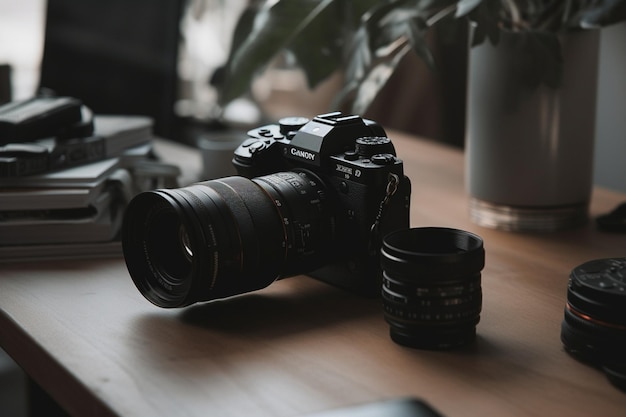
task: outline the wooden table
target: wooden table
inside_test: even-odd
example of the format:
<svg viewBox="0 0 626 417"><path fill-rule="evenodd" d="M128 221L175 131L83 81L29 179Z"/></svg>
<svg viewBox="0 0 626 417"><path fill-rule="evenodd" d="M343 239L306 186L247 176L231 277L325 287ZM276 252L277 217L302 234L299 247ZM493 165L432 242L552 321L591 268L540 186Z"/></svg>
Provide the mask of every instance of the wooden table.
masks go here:
<svg viewBox="0 0 626 417"><path fill-rule="evenodd" d="M569 272L577 265L594 258L625 256L626 236L597 232L592 223L581 229L548 234L517 234L480 228L469 221L463 181L463 155L459 151L397 133L392 137L413 184L411 226L442 226L466 229L484 237L487 263L483 273L483 310L476 343L464 349L444 352L414 350L396 345L389 338L379 300L363 299L303 276L280 281L261 291L228 300L173 310L160 309L147 302L132 284L122 259L83 261L57 261L0 265L0 344L22 368L73 416L297 416L341 406L404 396L421 397L448 417L491 416L626 416L626 395L609 384L602 373L578 362L564 352L559 338ZM626 195L597 189L593 193L592 215L606 212L625 199ZM190 164L197 166L200 158L196 155Z"/></svg>

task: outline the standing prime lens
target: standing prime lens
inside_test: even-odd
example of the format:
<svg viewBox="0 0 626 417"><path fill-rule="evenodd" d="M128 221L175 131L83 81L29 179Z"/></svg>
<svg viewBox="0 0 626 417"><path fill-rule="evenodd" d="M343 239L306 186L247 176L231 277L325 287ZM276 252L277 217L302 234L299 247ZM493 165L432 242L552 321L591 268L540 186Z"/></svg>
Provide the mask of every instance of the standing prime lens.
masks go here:
<svg viewBox="0 0 626 417"><path fill-rule="evenodd" d="M124 256L130 274L137 288L148 300L161 307L181 307L195 302L227 297L263 288L278 278L310 271L326 264L335 253L335 223L333 206L326 196L326 187L319 178L310 172L302 170L276 173L251 180L237 176L208 181L178 189L158 190L141 193L132 200L125 214L122 235Z"/></svg>
<svg viewBox="0 0 626 417"><path fill-rule="evenodd" d="M429 227L396 231L384 237L381 252L381 262L383 273L382 295L385 317L390 326L390 336L396 343L410 347L426 349L446 349L464 345L474 340L482 306L481 275L485 258L482 239L472 233L454 229Z"/></svg>

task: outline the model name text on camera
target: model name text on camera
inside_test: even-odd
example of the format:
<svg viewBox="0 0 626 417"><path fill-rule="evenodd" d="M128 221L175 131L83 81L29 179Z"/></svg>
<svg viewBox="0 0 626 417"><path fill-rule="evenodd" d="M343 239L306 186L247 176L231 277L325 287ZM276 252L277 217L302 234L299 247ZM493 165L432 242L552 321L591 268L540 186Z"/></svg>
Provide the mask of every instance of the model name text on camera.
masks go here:
<svg viewBox="0 0 626 417"><path fill-rule="evenodd" d="M362 172L358 169L354 169L350 167L339 164L336 164L336 166L335 170L338 172L343 173L345 178L348 179L352 176L359 177L361 176Z"/></svg>

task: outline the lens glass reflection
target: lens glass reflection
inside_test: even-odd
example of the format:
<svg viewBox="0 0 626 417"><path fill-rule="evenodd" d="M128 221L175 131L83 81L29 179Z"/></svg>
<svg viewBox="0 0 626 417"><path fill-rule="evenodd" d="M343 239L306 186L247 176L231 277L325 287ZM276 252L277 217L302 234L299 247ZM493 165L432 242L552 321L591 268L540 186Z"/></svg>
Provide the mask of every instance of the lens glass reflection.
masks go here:
<svg viewBox="0 0 626 417"><path fill-rule="evenodd" d="M179 228L179 241L184 255L190 263L193 258L193 251L191 247L190 238L185 226L182 223Z"/></svg>

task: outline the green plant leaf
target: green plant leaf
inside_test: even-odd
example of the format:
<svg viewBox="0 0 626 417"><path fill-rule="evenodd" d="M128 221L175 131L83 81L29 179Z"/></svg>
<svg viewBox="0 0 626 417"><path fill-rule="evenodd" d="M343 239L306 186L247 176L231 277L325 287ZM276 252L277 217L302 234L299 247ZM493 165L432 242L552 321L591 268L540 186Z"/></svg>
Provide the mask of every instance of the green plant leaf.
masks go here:
<svg viewBox="0 0 626 417"><path fill-rule="evenodd" d="M383 1L376 5L366 14L363 17L361 29L366 31L370 49L373 55L377 50L388 46L399 39L404 34L405 30L404 24L402 16L407 17L412 14L416 14L415 7L415 0L391 0L389 1ZM398 28L395 23L400 22L403 24L403 28Z"/></svg>
<svg viewBox="0 0 626 417"><path fill-rule="evenodd" d="M410 22L418 16L418 11L410 7L399 7L389 11L385 16L381 17L376 26L369 24L369 30L376 36L372 36L375 41L375 47L382 47L394 42L403 36L407 36L407 32L409 31Z"/></svg>
<svg viewBox="0 0 626 417"><path fill-rule="evenodd" d="M410 21L408 38L413 50L424 62L428 67L434 70L436 67L434 58L427 41L427 32L429 28L427 27L425 19L419 16L417 16Z"/></svg>
<svg viewBox="0 0 626 417"><path fill-rule="evenodd" d="M622 0L600 0L595 2L595 6L587 8L581 15L580 22L580 28L589 29L598 28L626 20L626 1Z"/></svg>
<svg viewBox="0 0 626 417"><path fill-rule="evenodd" d="M347 70L356 74L361 73L360 78L362 78L365 70L371 63L371 55L368 49L367 36L357 28L362 18L370 9L378 4L380 0L361 0L357 2L342 0L334 2L333 7L328 7L322 11L313 24L304 28L288 47L294 54L298 63L304 71L310 88L314 87L343 65L346 54L350 57L349 62L354 66Z"/></svg>
<svg viewBox="0 0 626 417"><path fill-rule="evenodd" d="M457 18L465 16L478 7L483 0L461 0L457 2L457 6L455 16Z"/></svg>
<svg viewBox="0 0 626 417"><path fill-rule="evenodd" d="M314 23L307 26L298 34L286 48L293 53L299 66L304 70L308 85L312 89L341 66L344 40L342 30L334 7L328 7L317 16Z"/></svg>
<svg viewBox="0 0 626 417"><path fill-rule="evenodd" d="M386 84L393 74L401 59L412 49L407 45L394 55L392 59L381 62L374 66L363 80L358 87L357 93L352 105L352 112L355 114L364 114L380 91Z"/></svg>
<svg viewBox="0 0 626 417"><path fill-rule="evenodd" d="M499 42L500 34L499 17L501 5L500 4L500 0L483 0L479 5L468 14L469 19L474 23L473 35L471 43L471 46L475 46L481 44L487 37L494 45Z"/></svg>
<svg viewBox="0 0 626 417"><path fill-rule="evenodd" d="M256 15L259 11L259 8L254 5L250 5L252 6L245 8L238 20L234 31L232 40L231 45L231 50L229 60L232 56L232 53L241 47L242 43L246 40L252 30Z"/></svg>
<svg viewBox="0 0 626 417"><path fill-rule="evenodd" d="M347 79L352 80L359 81L364 78L372 62L372 53L370 47L369 33L365 26L361 26L354 34L350 43L348 46L347 59L347 66L345 70L345 75Z"/></svg>
<svg viewBox="0 0 626 417"><path fill-rule="evenodd" d="M255 74L267 66L273 57L280 51L285 49L307 26L317 24L316 20L319 16L323 16L323 11L334 4L335 0L283 0L267 3L258 10L251 27L247 32L247 36L232 53L229 59L225 74L225 79L220 91L220 103L226 103L238 97L248 90ZM244 34L247 25L243 25L237 36Z"/></svg>

